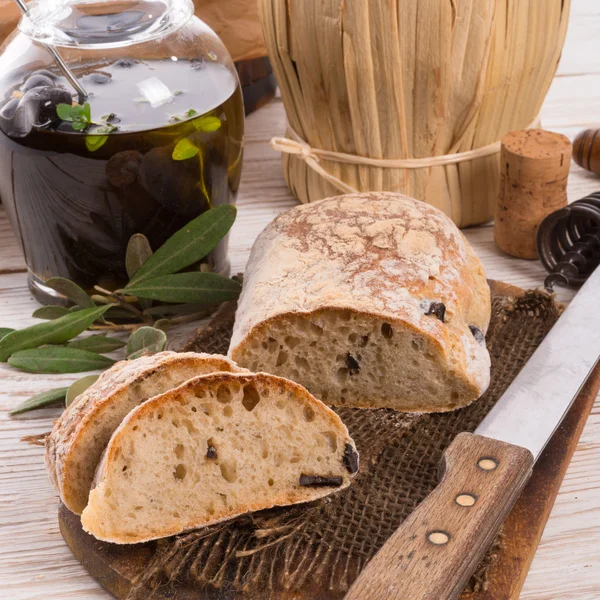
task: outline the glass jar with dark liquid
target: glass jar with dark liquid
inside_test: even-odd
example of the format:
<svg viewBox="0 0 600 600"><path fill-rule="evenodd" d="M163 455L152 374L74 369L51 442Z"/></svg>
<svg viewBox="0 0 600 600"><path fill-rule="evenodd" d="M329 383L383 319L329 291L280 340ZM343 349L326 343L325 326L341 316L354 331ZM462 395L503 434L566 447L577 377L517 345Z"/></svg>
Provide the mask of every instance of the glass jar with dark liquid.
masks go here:
<svg viewBox="0 0 600 600"><path fill-rule="evenodd" d="M181 227L211 207L234 202L241 174L243 143L243 103L235 69L227 51L212 30L194 16L190 0L64 0L58 3L29 3L30 11L4 45L0 59L0 197L23 249L29 270L29 287L39 301L56 303L56 293L43 283L52 276L68 277L89 290L95 285L114 290L126 281L124 258L128 241L135 232L145 234L154 250ZM43 44L53 45L88 94L85 98L78 96ZM228 272L226 240L206 259L215 272Z"/></svg>

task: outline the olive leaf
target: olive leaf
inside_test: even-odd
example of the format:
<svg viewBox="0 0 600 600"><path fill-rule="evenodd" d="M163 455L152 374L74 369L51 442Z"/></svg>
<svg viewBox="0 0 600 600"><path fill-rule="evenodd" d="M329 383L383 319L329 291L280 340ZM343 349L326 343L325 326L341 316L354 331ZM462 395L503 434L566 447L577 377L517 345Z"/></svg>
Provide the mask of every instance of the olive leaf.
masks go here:
<svg viewBox="0 0 600 600"><path fill-rule="evenodd" d="M78 131L85 129L91 122L91 106L87 101L82 105L71 105L64 103L59 103L56 108L57 115L61 120L71 122L73 130Z"/></svg>
<svg viewBox="0 0 600 600"><path fill-rule="evenodd" d="M195 156L200 152L200 148L197 146L187 138L182 138L176 145L173 150L172 155L173 160L180 161L189 159Z"/></svg>
<svg viewBox="0 0 600 600"><path fill-rule="evenodd" d="M204 303L195 303L193 304L185 304L157 305L144 310L143 313L146 316L157 317L155 316L161 317L169 315L177 315L198 313L206 310L208 305Z"/></svg>
<svg viewBox="0 0 600 600"><path fill-rule="evenodd" d="M185 303L199 303L214 304L238 298L241 288L240 284L232 279L213 273L190 272L163 276L145 280L143 282L131 285L126 288L127 292L142 298L157 300L162 302Z"/></svg>
<svg viewBox="0 0 600 600"><path fill-rule="evenodd" d="M108 135L99 135L96 134L92 135L86 135L85 142L87 150L91 152L94 152L103 146L108 140Z"/></svg>
<svg viewBox="0 0 600 600"><path fill-rule="evenodd" d="M134 359L149 354L153 354L164 350L167 342L167 337L164 331L148 326L144 326L135 331L129 338L127 345L127 359Z"/></svg>
<svg viewBox="0 0 600 600"><path fill-rule="evenodd" d="M32 317L40 319L50 320L57 319L65 315L70 314L69 308L62 306L57 306L51 305L49 306L43 306L37 309L33 312Z"/></svg>
<svg viewBox="0 0 600 600"><path fill-rule="evenodd" d="M80 395L86 390L94 383L99 379L99 375L89 375L81 378L77 380L68 388L65 399L65 406L67 407Z"/></svg>
<svg viewBox="0 0 600 600"><path fill-rule="evenodd" d="M123 347L127 344L121 340L115 338L111 338L103 335L95 335L77 339L68 343L67 347L72 348L76 348L100 354L111 352Z"/></svg>
<svg viewBox="0 0 600 600"><path fill-rule="evenodd" d="M13 328L0 328L0 339L1 339L6 335L15 331Z"/></svg>
<svg viewBox="0 0 600 600"><path fill-rule="evenodd" d="M85 140L86 147L88 151L93 152L99 149L110 139L108 135L117 129L117 126L106 123L104 124L95 126L87 133Z"/></svg>
<svg viewBox="0 0 600 600"><path fill-rule="evenodd" d="M170 237L139 269L125 288L126 292L131 293L130 288L135 284L139 284L157 276L175 273L203 258L216 247L219 242L227 233L235 221L237 209L231 205L222 205L207 211L193 220Z"/></svg>
<svg viewBox="0 0 600 600"><path fill-rule="evenodd" d="M171 123L175 123L180 122L195 116L199 113L194 109L190 109L181 115L173 115L169 118Z"/></svg>
<svg viewBox="0 0 600 600"><path fill-rule="evenodd" d="M222 123L218 117L209 115L205 115L194 119L193 124L196 129L200 131L207 132L212 132L216 131L221 127Z"/></svg>
<svg viewBox="0 0 600 600"><path fill-rule="evenodd" d="M119 306L108 306L109 310L105 316L107 320L111 321L116 320L122 320L131 321L133 316L131 312Z"/></svg>
<svg viewBox="0 0 600 600"><path fill-rule="evenodd" d="M48 279L45 283L47 286L63 295L73 302L77 306L84 308L93 308L96 306L89 296L82 288L72 281L68 279L60 277L55 277Z"/></svg>
<svg viewBox="0 0 600 600"><path fill-rule="evenodd" d="M127 245L125 261L127 275L131 279L144 264L152 255L152 250L149 241L143 234L138 233L131 236Z"/></svg>
<svg viewBox="0 0 600 600"><path fill-rule="evenodd" d="M33 410L45 407L56 403L65 399L67 392L69 388L64 387L62 388L58 388L34 395L19 405L9 413L11 416L21 414Z"/></svg>
<svg viewBox="0 0 600 600"><path fill-rule="evenodd" d="M109 358L86 350L57 346L34 348L15 352L9 357L8 362L13 367L32 373L73 373L98 369L104 369L112 365L115 361Z"/></svg>
<svg viewBox="0 0 600 600"><path fill-rule="evenodd" d="M6 362L9 357L17 351L37 347L43 344L59 344L74 338L89 327L111 307L103 306L72 312L57 319L12 332L0 339L0 362Z"/></svg>
<svg viewBox="0 0 600 600"><path fill-rule="evenodd" d="M163 318L156 321L153 326L156 329L162 330L166 333L171 326L172 324L170 320L168 319Z"/></svg>

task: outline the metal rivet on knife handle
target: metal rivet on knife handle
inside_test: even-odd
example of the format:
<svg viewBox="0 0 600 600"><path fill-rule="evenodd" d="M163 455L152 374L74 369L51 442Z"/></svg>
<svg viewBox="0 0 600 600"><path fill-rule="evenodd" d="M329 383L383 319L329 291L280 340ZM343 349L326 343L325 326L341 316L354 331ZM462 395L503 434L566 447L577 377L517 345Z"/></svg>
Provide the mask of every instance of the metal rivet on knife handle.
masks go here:
<svg viewBox="0 0 600 600"><path fill-rule="evenodd" d="M432 531L427 534L427 538L430 543L434 545L444 545L448 543L450 539L449 534L443 531Z"/></svg>
<svg viewBox="0 0 600 600"><path fill-rule="evenodd" d="M485 471L490 471L496 469L499 463L494 459L489 457L482 457L478 462L479 468Z"/></svg>
<svg viewBox="0 0 600 600"><path fill-rule="evenodd" d="M455 502L459 505L465 507L471 507L475 505L477 498L472 494L464 493L459 495L455 498Z"/></svg>

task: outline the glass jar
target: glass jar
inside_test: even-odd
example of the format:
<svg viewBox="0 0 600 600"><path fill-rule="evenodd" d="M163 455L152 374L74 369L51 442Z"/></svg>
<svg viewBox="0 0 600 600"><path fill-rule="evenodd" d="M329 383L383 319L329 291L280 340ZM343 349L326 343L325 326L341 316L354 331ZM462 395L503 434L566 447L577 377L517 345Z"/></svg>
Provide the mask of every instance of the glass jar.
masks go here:
<svg viewBox="0 0 600 600"><path fill-rule="evenodd" d="M243 103L236 71L229 54L215 33L194 15L191 0L48 0L28 4L28 13L2 47L0 57L0 196L24 253L29 271L29 286L35 297L43 303L56 303L58 294L43 284L50 276L68 277L89 291L95 285L115 290L126 281L125 252L131 235L142 232L155 251L169 236L212 206L234 202L240 179L243 148ZM87 94L79 96L57 65L47 46L54 46ZM228 273L227 239L206 260L215 272Z"/></svg>

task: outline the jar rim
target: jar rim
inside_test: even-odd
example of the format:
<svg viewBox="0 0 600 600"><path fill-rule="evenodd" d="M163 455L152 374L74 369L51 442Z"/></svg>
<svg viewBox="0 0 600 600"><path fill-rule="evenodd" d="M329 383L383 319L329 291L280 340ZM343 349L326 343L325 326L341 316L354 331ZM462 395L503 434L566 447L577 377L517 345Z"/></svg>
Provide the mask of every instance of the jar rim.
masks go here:
<svg viewBox="0 0 600 600"><path fill-rule="evenodd" d="M194 15L194 6L191 0L34 0L27 4L28 12L21 19L18 26L21 32L34 41L56 47L75 47L81 49L119 48L149 41L169 35L181 28ZM115 26L95 25L88 25L92 20L108 16L116 20ZM133 19L118 21L118 16L126 14L122 8L130 8L129 15L135 14L139 20ZM88 19L85 27L78 27L80 19ZM154 7L153 14L145 12Z"/></svg>

